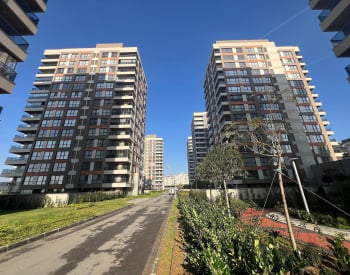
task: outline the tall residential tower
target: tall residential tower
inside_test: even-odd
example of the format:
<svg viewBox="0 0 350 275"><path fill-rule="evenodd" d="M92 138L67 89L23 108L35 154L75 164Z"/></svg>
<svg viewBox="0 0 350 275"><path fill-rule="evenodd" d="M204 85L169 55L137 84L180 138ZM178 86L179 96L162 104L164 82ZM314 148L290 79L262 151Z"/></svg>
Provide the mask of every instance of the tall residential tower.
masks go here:
<svg viewBox="0 0 350 275"><path fill-rule="evenodd" d="M207 69L204 85L204 90L209 129L209 147L222 141L224 137L223 133L225 126L237 121L249 121L258 117L268 120L272 120L281 127L288 127L288 134L283 135L282 142L287 170L292 177L292 170L288 160L295 157L299 159L299 168L304 179L312 179L311 165L330 161L336 158L328 136L334 133L326 127L330 122L322 118L326 115L321 108L321 102L317 100L318 94L315 92L298 47L277 47L274 43L267 40L234 40L232 41L218 41L214 44ZM242 183L268 183L271 178L271 160L264 156L259 156L246 152L242 154L248 176ZM268 104L272 94L277 95L281 100L272 105Z"/></svg>
<svg viewBox="0 0 350 275"><path fill-rule="evenodd" d="M159 190L163 190L164 184L164 146L163 139L154 135L147 135L145 138L144 164L144 170L145 184L150 186L152 189Z"/></svg>
<svg viewBox="0 0 350 275"><path fill-rule="evenodd" d="M137 47L125 47L120 43L116 44L97 44L95 48L82 48L46 50L28 100L22 120L24 124L20 125L17 129L21 134L15 136L14 141L19 144L10 148L10 152L19 156L6 159L6 164L15 166L14 170L4 170L1 175L13 178L9 192L30 193L75 192L80 191L113 190L138 191L141 176L144 140L147 87L146 80Z"/></svg>

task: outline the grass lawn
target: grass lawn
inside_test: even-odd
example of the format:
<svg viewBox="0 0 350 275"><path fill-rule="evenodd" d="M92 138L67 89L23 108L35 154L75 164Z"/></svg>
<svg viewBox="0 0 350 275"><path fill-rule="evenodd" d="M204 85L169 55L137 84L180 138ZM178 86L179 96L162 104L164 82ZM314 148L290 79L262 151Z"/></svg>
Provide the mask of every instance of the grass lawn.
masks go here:
<svg viewBox="0 0 350 275"><path fill-rule="evenodd" d="M29 210L0 211L0 246L11 244L25 239L31 237L81 221L107 213L125 207L130 204L128 201L136 198L149 198L157 195L161 193L152 193L154 194L141 195L141 196L116 199L97 202L89 202L69 205L69 206L61 208L45 208Z"/></svg>
<svg viewBox="0 0 350 275"><path fill-rule="evenodd" d="M168 218L167 223L164 234L164 236L159 249L159 253L160 257L157 266L156 275L180 274L184 274L183 266L182 266L184 259L184 254L182 250L180 233L179 228L178 219L179 211L177 207L177 199L174 199L172 203Z"/></svg>

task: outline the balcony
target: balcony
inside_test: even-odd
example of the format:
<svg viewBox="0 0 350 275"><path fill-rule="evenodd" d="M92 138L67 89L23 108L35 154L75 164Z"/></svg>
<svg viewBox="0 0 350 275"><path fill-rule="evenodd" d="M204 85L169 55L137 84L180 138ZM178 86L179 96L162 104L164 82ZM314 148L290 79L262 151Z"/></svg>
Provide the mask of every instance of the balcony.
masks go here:
<svg viewBox="0 0 350 275"><path fill-rule="evenodd" d="M31 142L34 140L35 136L34 134L31 134L27 135L15 135L14 139L13 140L13 141L18 143Z"/></svg>
<svg viewBox="0 0 350 275"><path fill-rule="evenodd" d="M29 44L12 26L2 19L0 17L0 29L7 34L8 37L16 44L25 52L26 52L29 46Z"/></svg>
<svg viewBox="0 0 350 275"><path fill-rule="evenodd" d="M14 82L17 73L11 68L4 63L0 61L0 74L7 79L12 82Z"/></svg>
<svg viewBox="0 0 350 275"><path fill-rule="evenodd" d="M9 151L10 153L17 154L30 153L30 149L32 148L32 144L28 144L30 145L20 146L11 146L10 150Z"/></svg>
<svg viewBox="0 0 350 275"><path fill-rule="evenodd" d="M32 115L26 114L22 116L21 121L26 122L35 121L39 121L41 117L41 113L40 115Z"/></svg>
<svg viewBox="0 0 350 275"><path fill-rule="evenodd" d="M19 132L27 133L28 132L33 132L33 131L35 132L38 128L39 124L22 124L18 126L16 130Z"/></svg>
<svg viewBox="0 0 350 275"><path fill-rule="evenodd" d="M28 159L28 155L24 155L26 156L18 157L10 157L6 159L5 164L8 165L24 165L26 164Z"/></svg>
<svg viewBox="0 0 350 275"><path fill-rule="evenodd" d="M11 178L15 177L19 177L23 176L24 170L25 172L24 166L23 168L11 169L6 169L2 170L1 174L0 175L2 177Z"/></svg>

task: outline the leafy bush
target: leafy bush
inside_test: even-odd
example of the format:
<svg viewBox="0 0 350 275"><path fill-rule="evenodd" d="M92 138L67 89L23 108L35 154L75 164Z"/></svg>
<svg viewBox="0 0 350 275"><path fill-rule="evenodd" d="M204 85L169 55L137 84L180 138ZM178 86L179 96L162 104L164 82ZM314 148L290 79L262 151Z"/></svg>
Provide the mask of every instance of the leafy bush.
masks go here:
<svg viewBox="0 0 350 275"><path fill-rule="evenodd" d="M196 274L284 274L288 272L295 274L303 268L319 261L319 257L315 256L318 253L304 253L300 251L297 253L292 252L289 246L277 241L278 236L269 235L262 231L255 231L252 226L244 223L240 220L240 216L235 214L233 217L228 217L224 201L219 199L212 203L206 198L195 195L186 197L180 195L178 205L181 216L180 222L183 233L184 245L186 252L186 259L189 270ZM247 206L242 202L242 207ZM237 201L236 205L241 205Z"/></svg>

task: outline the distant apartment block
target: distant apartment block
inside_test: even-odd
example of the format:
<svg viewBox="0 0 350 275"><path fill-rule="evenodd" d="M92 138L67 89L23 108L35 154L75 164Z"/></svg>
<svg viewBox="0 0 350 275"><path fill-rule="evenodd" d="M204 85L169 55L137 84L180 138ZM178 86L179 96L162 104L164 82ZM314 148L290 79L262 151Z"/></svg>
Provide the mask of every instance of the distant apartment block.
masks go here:
<svg viewBox="0 0 350 275"><path fill-rule="evenodd" d="M267 40L227 40L214 43L205 78L204 91L209 128L208 137L210 147L223 141L224 128L233 122L250 121L255 118L261 118L267 121L272 121L274 125L266 125L271 129L277 125L281 129L289 129L288 134L281 135L281 144L284 151L284 163L289 176L294 177L289 158L298 158L299 172L304 179L311 179L313 175L310 167L315 164L328 162L336 159L329 135L334 134L329 128L329 121L325 119L325 111L321 108L322 104L318 99L318 95L303 61L298 47L293 46L279 47ZM248 177L235 183L269 183L272 177L271 160L267 157L241 151ZM274 105L268 104L273 95L280 99Z"/></svg>
<svg viewBox="0 0 350 275"><path fill-rule="evenodd" d="M15 145L10 148L10 153L18 156L6 159L6 163L15 169L3 170L1 176L11 178L10 192L23 194L32 193L43 193L122 190L137 193L142 177L142 163L143 159L147 84L137 47L125 47L120 43L115 44L97 44L95 48L82 48L46 50L39 66L27 104L24 109L25 113L21 119L23 123L16 128L19 134L14 137Z"/></svg>
<svg viewBox="0 0 350 275"><path fill-rule="evenodd" d="M47 6L46 7L47 0L2 0L0 3L0 94L10 94L14 88L15 84L14 82L16 77L16 66L18 62L22 62L26 59L29 43L25 40L24 36L34 35L37 32L39 19L35 13L40 13L45 11Z"/></svg>
<svg viewBox="0 0 350 275"><path fill-rule="evenodd" d="M195 178L196 176L196 170L199 164L203 161L207 154L208 148L208 126L207 113L205 112L195 112L192 117L191 128L192 139L193 157L193 163Z"/></svg>
<svg viewBox="0 0 350 275"><path fill-rule="evenodd" d="M195 171L194 160L193 143L192 136L191 136L187 138L187 154L188 168L188 172L189 182L192 183L195 181L195 175L196 177Z"/></svg>
<svg viewBox="0 0 350 275"><path fill-rule="evenodd" d="M337 32L331 40L333 47L334 54L338 57L350 57L350 1L346 0L310 0L309 4L312 10L322 10L319 16L320 23L321 29L325 32ZM349 76L347 81L350 81L350 65L345 68Z"/></svg>
<svg viewBox="0 0 350 275"><path fill-rule="evenodd" d="M164 145L163 138L159 137L156 135L147 135L145 138L144 162L144 171L145 185L150 187L155 190L162 190L164 185Z"/></svg>
<svg viewBox="0 0 350 275"><path fill-rule="evenodd" d="M189 183L189 178L187 173L182 173L178 174L169 176L165 176L164 181L164 187L167 189L171 187L175 187L179 188L181 186L188 185Z"/></svg>

